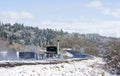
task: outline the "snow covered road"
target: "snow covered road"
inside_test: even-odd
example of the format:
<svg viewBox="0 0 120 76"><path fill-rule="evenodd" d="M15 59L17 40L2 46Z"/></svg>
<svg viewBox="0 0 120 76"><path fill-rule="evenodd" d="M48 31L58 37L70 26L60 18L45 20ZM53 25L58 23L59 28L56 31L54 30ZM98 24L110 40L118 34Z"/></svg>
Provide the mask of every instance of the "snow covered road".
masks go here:
<svg viewBox="0 0 120 76"><path fill-rule="evenodd" d="M92 59L79 61L75 61L66 63L55 64L51 64L41 65L43 64L35 65L27 65L12 67L1 67L0 70L0 76L113 76L109 74L103 70L102 70L100 65L98 64L103 64L102 60L100 59L102 58L96 58Z"/></svg>

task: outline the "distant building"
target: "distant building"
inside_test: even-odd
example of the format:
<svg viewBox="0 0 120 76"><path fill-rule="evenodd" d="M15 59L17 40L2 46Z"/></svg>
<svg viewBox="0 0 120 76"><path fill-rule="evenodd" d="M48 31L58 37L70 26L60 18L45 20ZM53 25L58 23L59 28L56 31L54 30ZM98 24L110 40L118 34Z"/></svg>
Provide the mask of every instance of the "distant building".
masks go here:
<svg viewBox="0 0 120 76"><path fill-rule="evenodd" d="M45 52L45 50L44 50L39 47L33 46L35 45L29 45L25 46L22 50L17 53L18 59L44 59L46 57L43 57Z"/></svg>
<svg viewBox="0 0 120 76"><path fill-rule="evenodd" d="M58 50L57 47L58 46L49 46L47 47L46 48L46 53L47 57L55 57L56 56L58 51L56 50Z"/></svg>
<svg viewBox="0 0 120 76"><path fill-rule="evenodd" d="M12 50L3 50L1 51L0 52L0 60L13 60L17 59L16 51Z"/></svg>
<svg viewBox="0 0 120 76"><path fill-rule="evenodd" d="M19 52L19 59L37 59L37 54L34 52Z"/></svg>

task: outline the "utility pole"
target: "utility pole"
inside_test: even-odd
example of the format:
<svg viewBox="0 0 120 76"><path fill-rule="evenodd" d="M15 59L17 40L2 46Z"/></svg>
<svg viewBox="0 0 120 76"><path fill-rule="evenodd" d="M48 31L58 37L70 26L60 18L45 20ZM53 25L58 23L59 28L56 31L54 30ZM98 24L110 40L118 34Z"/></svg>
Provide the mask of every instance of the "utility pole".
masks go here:
<svg viewBox="0 0 120 76"><path fill-rule="evenodd" d="M56 41L58 42L57 49L57 54L58 56L60 54L59 47L60 49L59 44L59 40Z"/></svg>

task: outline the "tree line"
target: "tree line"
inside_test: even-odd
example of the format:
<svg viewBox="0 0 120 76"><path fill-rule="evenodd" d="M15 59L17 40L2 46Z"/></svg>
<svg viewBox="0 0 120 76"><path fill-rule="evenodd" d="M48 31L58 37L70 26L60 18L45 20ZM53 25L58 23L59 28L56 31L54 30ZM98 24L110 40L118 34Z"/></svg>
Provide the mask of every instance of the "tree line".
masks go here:
<svg viewBox="0 0 120 76"><path fill-rule="evenodd" d="M45 29L40 29L37 27L23 26L25 25L16 23L12 25L13 24L7 23L6 24L0 23L0 37L4 39L9 40L10 43L8 44L17 44L30 45L34 45L42 47L48 45L46 44L52 42L54 38L58 35L62 35L67 34L67 32L63 32L63 30L59 30Z"/></svg>

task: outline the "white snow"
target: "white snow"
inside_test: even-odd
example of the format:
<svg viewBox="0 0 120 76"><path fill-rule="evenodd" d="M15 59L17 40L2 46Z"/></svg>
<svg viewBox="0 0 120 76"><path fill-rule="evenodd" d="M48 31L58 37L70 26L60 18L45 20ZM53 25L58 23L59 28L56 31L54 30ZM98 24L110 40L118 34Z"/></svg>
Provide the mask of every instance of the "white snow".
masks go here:
<svg viewBox="0 0 120 76"><path fill-rule="evenodd" d="M74 56L72 54L68 52L64 52L63 55L64 58L72 58Z"/></svg>
<svg viewBox="0 0 120 76"><path fill-rule="evenodd" d="M34 65L26 65L22 66L10 67L1 67L0 70L0 76L113 76L103 70L101 67L102 64L104 64L101 58L93 58L95 59L91 59L79 61L75 61L66 63L56 64L48 64L42 65L44 64Z"/></svg>

